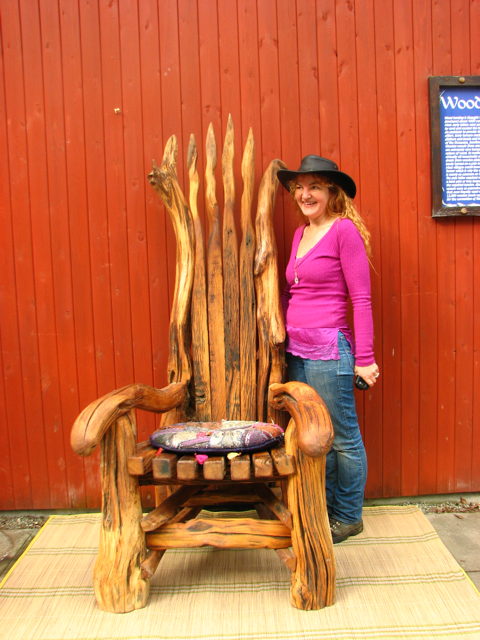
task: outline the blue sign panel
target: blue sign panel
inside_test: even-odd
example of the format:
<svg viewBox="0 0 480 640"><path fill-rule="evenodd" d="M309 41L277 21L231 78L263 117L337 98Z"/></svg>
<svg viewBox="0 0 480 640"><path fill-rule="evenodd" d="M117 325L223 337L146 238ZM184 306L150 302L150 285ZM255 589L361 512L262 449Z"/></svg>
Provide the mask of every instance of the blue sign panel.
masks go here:
<svg viewBox="0 0 480 640"><path fill-rule="evenodd" d="M480 205L480 87L443 87L439 93L442 185L442 202L443 206L467 207Z"/></svg>

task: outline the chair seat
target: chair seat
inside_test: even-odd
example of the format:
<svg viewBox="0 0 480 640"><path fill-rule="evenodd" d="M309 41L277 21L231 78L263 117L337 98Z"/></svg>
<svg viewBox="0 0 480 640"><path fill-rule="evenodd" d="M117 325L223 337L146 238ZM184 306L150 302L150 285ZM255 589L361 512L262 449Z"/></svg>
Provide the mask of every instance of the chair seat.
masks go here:
<svg viewBox="0 0 480 640"><path fill-rule="evenodd" d="M284 429L280 426L271 422L264 422L256 420L233 420L223 419L218 421L189 421L161 427L150 436L150 442L153 446L168 452L179 454L205 454L209 456L222 456L227 454L244 453L250 453L267 450L282 444L284 440Z"/></svg>
<svg viewBox="0 0 480 640"><path fill-rule="evenodd" d="M294 458L285 452L285 447L273 448L269 451L264 451L251 454L244 454L229 459L226 455L209 457L203 464L198 463L196 456L171 453L160 453L147 442L137 443L135 454L128 458L128 470L131 476L138 476L141 484L143 475L147 482L167 484L195 483L199 483L215 481L220 483L245 482L250 482L281 479L295 473L295 467Z"/></svg>

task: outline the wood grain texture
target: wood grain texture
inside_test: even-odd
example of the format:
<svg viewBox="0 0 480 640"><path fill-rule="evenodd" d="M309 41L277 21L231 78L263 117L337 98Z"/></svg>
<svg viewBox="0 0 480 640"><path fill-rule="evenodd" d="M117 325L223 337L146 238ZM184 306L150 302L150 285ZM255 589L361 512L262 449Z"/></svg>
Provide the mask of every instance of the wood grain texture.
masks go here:
<svg viewBox="0 0 480 640"><path fill-rule="evenodd" d="M212 419L217 420L224 418L226 414L225 350L225 339L223 289L223 278L220 216L216 193L215 169L217 161L217 152L214 131L211 123L207 130L206 147L205 191L205 205L209 223L209 231L207 247L207 276L208 298L208 320L210 359Z"/></svg>
<svg viewBox="0 0 480 640"><path fill-rule="evenodd" d="M176 477L176 472L177 456L173 453L162 453L156 456L152 462L152 472L154 478L160 480L171 479Z"/></svg>
<svg viewBox="0 0 480 640"><path fill-rule="evenodd" d="M283 385L274 383L270 387L269 402L279 409L285 409L292 416L285 435L285 451L295 457L296 473L288 477L286 484L288 510L292 517L292 547L296 560L292 574L291 601L292 605L302 610L318 609L333 604L335 597L336 568L326 502L325 477L326 455L333 441L333 430L331 420L323 402L312 388L302 383L290 382Z"/></svg>
<svg viewBox="0 0 480 640"><path fill-rule="evenodd" d="M240 319L239 274L239 262L237 236L235 222L235 199L236 195L234 169L234 128L232 118L229 114L222 155L222 174L224 194L222 247L223 255L223 289L224 311L225 353L226 415L234 420L243 419L241 414L240 395L241 380L240 375Z"/></svg>
<svg viewBox="0 0 480 640"><path fill-rule="evenodd" d="M298 382L289 382L284 384L273 383L269 389L269 403L278 409L286 410L292 416L297 426L297 439L299 448L307 455L313 457L319 457L326 454L330 449L333 442L334 432L330 416L324 402L311 386ZM286 453L290 453L286 446Z"/></svg>
<svg viewBox="0 0 480 640"><path fill-rule="evenodd" d="M198 547L210 545L221 548L288 548L290 544L290 531L285 525L277 521L263 520L257 520L250 518L198 518L184 524L166 525L158 532L146 535L148 548Z"/></svg>
<svg viewBox="0 0 480 640"><path fill-rule="evenodd" d="M227 466L227 459L223 456L214 456L207 459L203 464L203 475L205 480L214 481L220 481L224 479L226 474Z"/></svg>
<svg viewBox="0 0 480 640"><path fill-rule="evenodd" d="M143 475L150 472L152 468L152 461L157 453L157 449L153 448L148 441L139 443L136 446L134 455L129 457L127 461L127 466L128 470L131 475Z"/></svg>
<svg viewBox="0 0 480 640"><path fill-rule="evenodd" d="M255 484L253 488L274 516L275 516L291 530L293 525L292 522L292 517L290 512L285 505L273 492L266 484ZM260 517L264 517L259 513Z"/></svg>
<svg viewBox="0 0 480 640"><path fill-rule="evenodd" d="M192 374L190 355L190 335L189 331L190 309L194 270L194 233L192 217L187 202L178 182L176 167L178 148L176 136L171 136L166 144L161 167L154 166L148 177L150 184L157 191L170 215L176 238L177 247L175 289L170 318L168 376L169 382L189 382ZM168 420L172 419L174 415L169 415Z"/></svg>
<svg viewBox="0 0 480 640"><path fill-rule="evenodd" d="M141 524L142 529L146 532L153 531L172 519L187 500L201 490L202 486L182 486L161 503L160 505L150 512L142 519Z"/></svg>
<svg viewBox="0 0 480 640"><path fill-rule="evenodd" d="M187 158L190 188L189 195L189 205L193 220L195 243L194 277L191 308L193 378L194 376L194 394L195 414L198 421L207 421L211 419L210 363L209 358L206 269L203 226L198 211L199 174L197 168L197 148L193 133L190 137Z"/></svg>
<svg viewBox="0 0 480 640"><path fill-rule="evenodd" d="M255 236L252 218L252 206L254 195L255 165L255 146L252 128L250 128L243 154L241 168L243 183L243 189L241 201L241 233L240 256L240 346L241 402L241 413L242 419L256 419L256 365L257 351L256 328L256 310L255 289L253 275L253 269L255 250Z"/></svg>
<svg viewBox="0 0 480 640"><path fill-rule="evenodd" d="M318 609L333 604L335 600L335 588L336 568L327 510L325 491L325 468L326 456L312 457L304 453L297 442L297 426L292 419L286 433L286 451L296 456L297 473L289 477L287 485L288 508L292 515L292 547L296 560L295 569L292 574L291 603L294 607L304 610Z"/></svg>
<svg viewBox="0 0 480 640"><path fill-rule="evenodd" d="M71 435L71 446L78 455L88 456L101 441L104 436L117 419L127 413L133 408L137 408L157 412L166 412L185 403L187 395L186 386L182 383L173 383L163 389L155 389L143 384L130 385L124 388L109 393L88 405L77 418L72 428Z"/></svg>
<svg viewBox="0 0 480 640"><path fill-rule="evenodd" d="M268 419L266 400L268 383L279 382L283 379L283 346L285 339L285 328L280 301L277 259L277 247L273 229L272 218L278 182L276 177L278 170L285 167L284 163L279 160L272 160L267 168L263 176L259 187L257 209L255 224L256 247L254 267L257 313L258 347L257 392L257 419Z"/></svg>
<svg viewBox="0 0 480 640"><path fill-rule="evenodd" d="M102 513L102 524L98 554L94 570L94 588L98 606L105 611L123 613L144 607L149 594L149 584L142 575L141 564L146 557L145 537L140 525L142 512L138 480L129 475L127 469L127 456L133 454L135 448L136 428L133 413L131 412L118 418L114 427L109 430L102 441L101 473L103 498Z"/></svg>

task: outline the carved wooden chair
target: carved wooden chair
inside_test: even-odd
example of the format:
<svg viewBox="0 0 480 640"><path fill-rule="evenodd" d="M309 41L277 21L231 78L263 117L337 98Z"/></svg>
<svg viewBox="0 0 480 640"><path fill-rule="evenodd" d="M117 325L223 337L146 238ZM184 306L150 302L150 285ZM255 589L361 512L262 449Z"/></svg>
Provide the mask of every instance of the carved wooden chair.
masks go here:
<svg viewBox="0 0 480 640"><path fill-rule="evenodd" d="M110 612L126 612L146 606L150 580L166 549L210 545L225 548L273 548L291 571L291 605L304 610L321 608L334 602L335 565L325 497L325 458L334 435L326 407L312 388L299 382L282 383L284 327L280 305L272 217L277 184L276 173L284 164L274 159L264 173L258 192L255 228L251 220L254 191L254 141L250 130L242 158L243 191L240 204L241 238L238 248L234 221L235 193L233 162L233 124L229 118L222 156L224 203L221 222L215 184L216 144L211 124L206 142L205 198L209 232L206 252L197 204L199 181L196 144L192 135L188 149L189 199L188 204L176 176L177 141L173 135L167 143L161 167L154 166L148 180L159 194L172 219L177 240L176 283L170 323L168 374L169 385L162 389L136 383L117 390L91 403L78 417L72 429L71 445L79 455L87 455L100 444L103 515L99 551L94 571L94 588L99 607ZM286 423L282 416L290 417L283 446L252 454L210 456L201 466L195 456L156 451L148 442L136 443L136 409L160 413L160 428L182 421L247 420ZM241 503L255 507L259 517L205 517L204 507ZM140 485L163 485L168 488L154 510L143 516L140 495Z"/></svg>

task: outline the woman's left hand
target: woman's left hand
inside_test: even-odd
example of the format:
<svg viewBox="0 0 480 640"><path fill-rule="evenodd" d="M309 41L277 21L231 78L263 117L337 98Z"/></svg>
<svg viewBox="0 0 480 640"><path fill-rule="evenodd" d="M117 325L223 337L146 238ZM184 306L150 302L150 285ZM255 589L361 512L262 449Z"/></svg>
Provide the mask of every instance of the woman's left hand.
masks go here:
<svg viewBox="0 0 480 640"><path fill-rule="evenodd" d="M367 366L355 366L355 374L358 375L366 381L371 388L376 382L380 374L378 365L375 363Z"/></svg>

